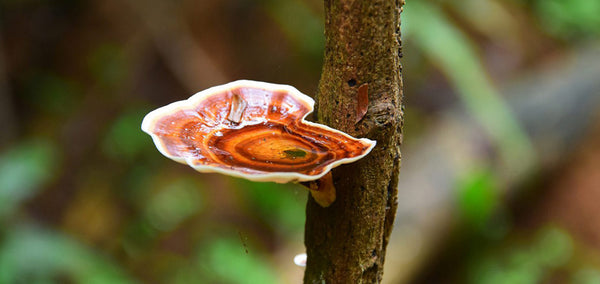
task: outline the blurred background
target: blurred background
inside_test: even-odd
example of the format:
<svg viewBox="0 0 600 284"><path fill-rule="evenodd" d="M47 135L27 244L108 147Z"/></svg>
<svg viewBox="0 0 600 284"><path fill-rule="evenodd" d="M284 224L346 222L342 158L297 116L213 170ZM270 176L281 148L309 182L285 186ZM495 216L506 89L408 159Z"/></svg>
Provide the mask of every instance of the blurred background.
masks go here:
<svg viewBox="0 0 600 284"><path fill-rule="evenodd" d="M143 116L154 108L185 98L202 89L241 78L289 84L313 97L317 88L323 55L323 3L318 0L123 0L0 0L0 283L301 283L303 270L292 262L294 255L304 252L303 237L306 191L298 186L251 182L212 174L199 174L160 155L140 126ZM600 283L600 0L409 0L402 15L404 92L406 105L402 169L400 175L398 216L386 259L385 283Z"/></svg>

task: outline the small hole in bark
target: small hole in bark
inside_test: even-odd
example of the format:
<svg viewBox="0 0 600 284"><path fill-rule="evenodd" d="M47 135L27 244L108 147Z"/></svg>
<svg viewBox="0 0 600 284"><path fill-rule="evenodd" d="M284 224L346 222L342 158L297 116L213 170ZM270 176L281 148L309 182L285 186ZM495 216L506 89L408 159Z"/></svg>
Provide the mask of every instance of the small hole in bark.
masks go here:
<svg viewBox="0 0 600 284"><path fill-rule="evenodd" d="M358 82L354 79L351 79L347 82L350 87L354 87L357 83Z"/></svg>

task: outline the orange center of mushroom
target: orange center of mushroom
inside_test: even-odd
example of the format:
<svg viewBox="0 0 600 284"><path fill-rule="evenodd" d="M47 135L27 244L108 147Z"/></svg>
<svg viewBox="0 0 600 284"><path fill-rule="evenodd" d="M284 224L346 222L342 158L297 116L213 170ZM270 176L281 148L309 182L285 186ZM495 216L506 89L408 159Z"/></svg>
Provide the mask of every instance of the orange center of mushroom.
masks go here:
<svg viewBox="0 0 600 284"><path fill-rule="evenodd" d="M251 125L238 129L224 129L220 131L223 136L211 136L206 143L222 151L215 151L216 158L224 163L237 167L248 168L266 172L284 172L307 171L320 164L330 161L333 155L327 151L326 147L320 145L313 139L294 133L281 124L265 122L257 125Z"/></svg>

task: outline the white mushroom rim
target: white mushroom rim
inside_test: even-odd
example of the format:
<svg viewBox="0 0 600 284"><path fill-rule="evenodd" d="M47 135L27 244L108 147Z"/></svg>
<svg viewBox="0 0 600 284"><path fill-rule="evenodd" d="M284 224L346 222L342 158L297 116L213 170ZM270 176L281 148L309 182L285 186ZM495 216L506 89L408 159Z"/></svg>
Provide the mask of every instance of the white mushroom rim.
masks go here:
<svg viewBox="0 0 600 284"><path fill-rule="evenodd" d="M141 129L152 137L154 143L159 151L165 156L177 162L189 165L197 171L204 173L219 173L231 176L248 179L254 181L284 183L310 181L320 179L332 169L342 164L352 163L366 156L376 146L376 141L365 138L355 138L343 132L324 125L304 120L314 109L314 100L290 85L278 84L247 80L239 80L222 85L217 86L198 92L186 100L178 101L159 108L147 114L144 118L141 127ZM353 157L337 159L323 167L323 169L320 173L312 175L288 171L284 172L278 171L270 172L248 173L243 172L232 167L231 168L207 164L194 164L195 158L194 156L181 157L170 154L160 136L153 132L154 127L160 119L179 112L188 110L192 107L198 105L204 100L218 93L222 93L232 89L241 88L243 87L274 92L278 91L282 91L293 97L307 108L307 112L303 115L299 121L300 123L340 135L346 139L362 143L366 148L361 154ZM246 121L241 121L237 127L242 128L246 126L256 124L256 121L249 123Z"/></svg>

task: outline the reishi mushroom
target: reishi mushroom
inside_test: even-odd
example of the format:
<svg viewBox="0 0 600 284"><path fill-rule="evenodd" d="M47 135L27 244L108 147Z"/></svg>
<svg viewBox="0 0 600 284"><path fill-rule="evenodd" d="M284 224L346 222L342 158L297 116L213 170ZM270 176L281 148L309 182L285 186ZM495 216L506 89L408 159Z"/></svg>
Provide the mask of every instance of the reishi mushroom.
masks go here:
<svg viewBox="0 0 600 284"><path fill-rule="evenodd" d="M246 80L240 80L201 91L186 100L175 102L155 110L146 115L142 123L142 130L151 136L158 150L167 157L175 161L186 164L203 173L214 172L255 181L267 181L280 183L295 182L307 182L312 195L321 206L328 207L335 199L335 191L329 170L339 165L353 162L367 155L377 142L365 138L357 139L347 134L324 125L306 121L305 117L313 111L314 100L291 86Z"/></svg>

